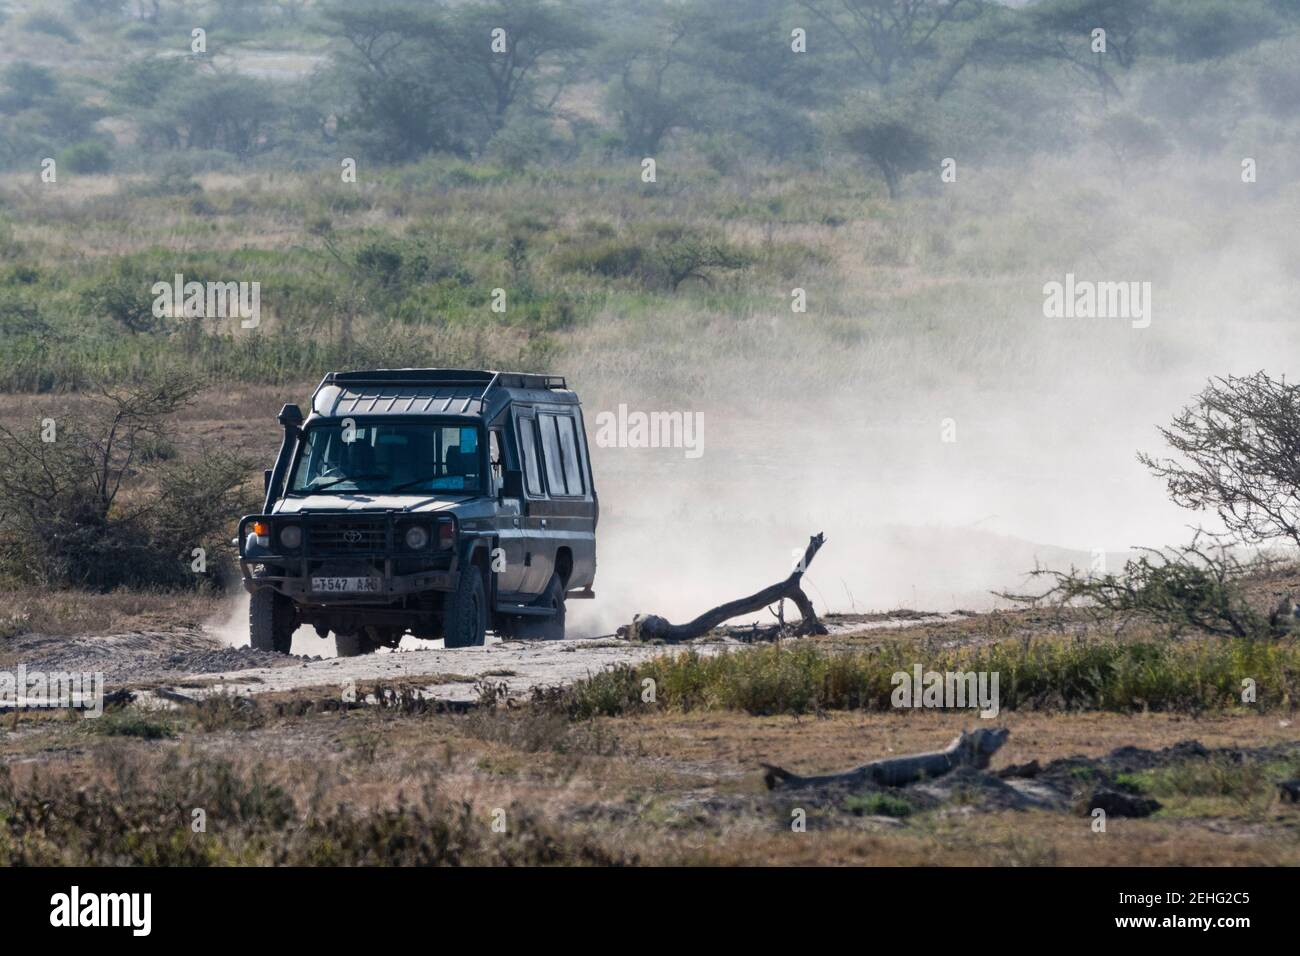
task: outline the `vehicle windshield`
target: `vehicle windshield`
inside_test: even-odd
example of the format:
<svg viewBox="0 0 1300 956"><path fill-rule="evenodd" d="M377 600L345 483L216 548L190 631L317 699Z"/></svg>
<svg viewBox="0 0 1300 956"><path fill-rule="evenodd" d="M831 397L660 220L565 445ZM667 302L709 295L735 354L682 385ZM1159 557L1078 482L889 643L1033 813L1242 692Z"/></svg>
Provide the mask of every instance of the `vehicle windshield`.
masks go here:
<svg viewBox="0 0 1300 956"><path fill-rule="evenodd" d="M434 423L378 423L359 419L344 427L347 422L315 424L306 430L289 489L290 494L405 493L417 494L442 491L476 494L482 491L478 427Z"/></svg>

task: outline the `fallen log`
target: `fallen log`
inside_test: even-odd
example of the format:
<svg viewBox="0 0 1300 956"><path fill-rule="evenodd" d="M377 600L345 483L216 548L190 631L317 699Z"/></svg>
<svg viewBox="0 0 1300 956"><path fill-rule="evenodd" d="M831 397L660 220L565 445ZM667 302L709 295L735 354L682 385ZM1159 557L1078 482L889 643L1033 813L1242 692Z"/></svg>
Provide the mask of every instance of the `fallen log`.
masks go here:
<svg viewBox="0 0 1300 956"><path fill-rule="evenodd" d="M824 634L828 631L818 620L811 602L801 587L801 578L824 542L824 534L819 533L811 537L801 562L786 579L751 595L712 608L686 624L676 625L657 615L637 616L631 624L617 628L618 637L634 640L660 640L670 643L679 643L705 634L724 622L739 615L755 612L775 603L790 599L800 611L801 621L792 629L795 635Z"/></svg>
<svg viewBox="0 0 1300 956"><path fill-rule="evenodd" d="M764 779L768 789L841 786L861 786L869 783L881 786L896 787L942 776L963 765L986 770L992 756L1006 740L1010 732L1004 728L981 728L961 733L945 750L876 760L846 772L821 776L802 777L770 764L760 764L764 769Z"/></svg>
<svg viewBox="0 0 1300 956"><path fill-rule="evenodd" d="M84 697L78 701L80 705L55 703L53 706L48 700L42 699L29 701L19 706L16 702L0 703L0 713L8 713L17 714L27 712L48 711L53 709L68 710L85 710L87 701ZM103 694L102 703L105 707L134 702L136 695L126 688ZM89 698L92 703L94 698Z"/></svg>
<svg viewBox="0 0 1300 956"><path fill-rule="evenodd" d="M175 703L191 705L197 705L201 703L200 698L176 690L169 687L157 687L154 692L157 696Z"/></svg>

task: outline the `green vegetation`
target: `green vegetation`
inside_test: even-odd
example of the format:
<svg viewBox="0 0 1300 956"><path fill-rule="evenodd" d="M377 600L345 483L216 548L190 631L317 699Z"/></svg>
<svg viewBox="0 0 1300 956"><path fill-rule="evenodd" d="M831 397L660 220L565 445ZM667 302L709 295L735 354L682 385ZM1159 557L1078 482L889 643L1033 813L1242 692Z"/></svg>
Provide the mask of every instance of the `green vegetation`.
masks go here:
<svg viewBox="0 0 1300 956"><path fill-rule="evenodd" d="M231 515L250 510L255 503L247 481L251 463L233 453L205 448L180 456L168 433L169 418L192 401L203 383L174 375L103 393L78 416L62 419L48 416L24 429L0 425L0 577L15 582L106 591L122 586L193 586L216 583L230 564L232 550L225 532Z"/></svg>
<svg viewBox="0 0 1300 956"><path fill-rule="evenodd" d="M911 815L914 811L913 807L906 799L886 793L870 793L851 796L845 800L844 809L859 816L884 816L896 818L903 818Z"/></svg>
<svg viewBox="0 0 1300 956"><path fill-rule="evenodd" d="M1081 711L1168 711L1194 714L1240 706L1244 679L1255 680L1260 710L1291 710L1300 691L1300 648L1246 639L1168 641L1164 639L1123 641L1093 637L1086 640L1050 638L1002 641L992 645L935 651L899 642L868 651L840 651L804 642L788 646L766 646L708 655L692 650L660 657L640 665L613 668L587 678L566 690L539 694L539 703L562 708L574 718L642 711L650 707L689 710L738 710L753 714L800 714L829 710L890 710L893 673L910 673L919 661L926 671L998 673L1001 710ZM655 705L642 704L643 680L655 681Z"/></svg>
<svg viewBox="0 0 1300 956"><path fill-rule="evenodd" d="M156 740L174 738L177 734L176 728L173 722L164 716L153 715L134 709L105 714L88 722L87 726L94 732L108 737L130 737L145 740Z"/></svg>
<svg viewBox="0 0 1300 956"><path fill-rule="evenodd" d="M14 174L0 189L0 391L47 392L146 377L176 366L246 383L299 383L341 366L426 364L549 367L593 338L613 369L626 367L610 340L634 353L680 321L683 340L741 327L747 341L733 351L790 346L779 331L746 326L756 315L787 310L792 287L817 287L801 337L809 354L829 355L871 341L881 368L854 368L884 380L929 342L942 341L973 377L1005 354L988 333L1013 336L1006 287L1042 265L1131 263L1133 231L1156 228L1172 198L1155 187L1171 154L1234 169L1246 144L1294 145L1300 88L1296 7L1278 0L1048 0L1022 8L986 3L747 0L743 17L711 3L484 1L451 4L180 1L141 5L126 19L115 4L83 0L38 5L7 0L0 48L0 167ZM227 321L154 314L152 285L180 274L190 281L259 281L265 321L249 331ZM1107 200L1072 171L1046 196L1024 191L1030 165L1082 159L1106 185L1116 177L1152 185L1151 210L1107 208L1104 226L1076 213ZM953 156L961 177L980 176L981 195L936 196L942 160ZM692 378L669 350L661 363L665 390ZM1231 223L1213 222L1199 240L1209 255ZM207 51L190 50L189 30L207 23ZM57 183L39 182L43 158L57 160ZM1106 27L1106 53L1092 51L1091 29ZM644 158L657 162L655 182L641 180ZM344 159L356 161L356 182L342 179ZM73 56L93 34L96 57ZM494 289L506 291L506 311L493 311Z"/></svg>
<svg viewBox="0 0 1300 956"><path fill-rule="evenodd" d="M1167 626L1172 637L1189 630L1215 635L1249 638L1267 635L1270 623L1248 600L1244 585L1252 575L1264 575L1279 562L1261 556L1244 562L1223 544L1210 548L1195 541L1191 545L1147 550L1137 558L1128 560L1120 572L1099 574L1041 569L1031 572L1031 577L1046 577L1055 583L1047 592L1032 596L1004 595L1031 604L1043 602L1062 608L1080 602L1099 618L1121 621L1121 626L1135 619L1145 622L1154 621ZM1282 621L1277 636L1287 633L1290 622Z"/></svg>
<svg viewBox="0 0 1300 956"><path fill-rule="evenodd" d="M1117 782L1131 792L1158 798L1165 806L1165 816L1201 818L1206 816L1245 815L1257 819L1276 812L1279 782L1296 778L1300 771L1300 763L1293 759L1274 759L1242 754L1227 753L1179 761L1169 765L1123 775Z"/></svg>

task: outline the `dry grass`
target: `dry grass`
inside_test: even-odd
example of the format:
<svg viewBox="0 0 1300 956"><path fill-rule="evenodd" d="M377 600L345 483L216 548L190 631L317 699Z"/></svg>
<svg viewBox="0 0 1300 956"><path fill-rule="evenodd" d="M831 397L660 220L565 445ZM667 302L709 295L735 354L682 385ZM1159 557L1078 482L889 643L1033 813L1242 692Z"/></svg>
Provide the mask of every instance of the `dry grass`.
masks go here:
<svg viewBox="0 0 1300 956"><path fill-rule="evenodd" d="M0 590L0 640L26 634L57 636L73 635L86 636L138 631L166 631L197 628L217 614L226 598L218 594L194 591L165 591L155 592L121 589L107 593L11 588ZM0 656L4 653L4 645L0 641Z"/></svg>
<svg viewBox="0 0 1300 956"><path fill-rule="evenodd" d="M802 772L842 769L875 757L941 746L968 722L952 713L869 714L840 712L821 719L666 713L571 723L530 710L499 707L463 716L428 713L409 716L373 709L277 717L269 701L256 721L215 718L183 709L165 720L177 739L105 738L80 721L24 718L20 729L0 736L0 759L10 765L16 788L25 793L51 774L73 774L81 786L121 787L109 767L124 762L143 778L196 782L226 773L227 788L276 788L295 814L311 807L347 806L353 826L393 828L393 813L403 806L445 807L444 798L467 802L466 839L480 840L498 807L512 820L545 820L547 839L559 842L553 861L635 859L642 862L703 864L944 865L1300 864L1300 812L1263 795L1249 807L1234 797L1170 796L1182 777L1156 783L1169 810L1147 820L1113 820L1105 834L1092 833L1087 817L1038 811L964 812L960 805L891 820L846 814L836 806L807 804L808 833L791 832L786 801L764 791L757 762L772 761ZM1010 714L1011 741L995 759L996 766L1075 755L1097 756L1130 743L1155 750L1192 737L1209 747L1300 742L1300 728L1283 719L1252 714L1210 717ZM204 850L213 862L266 858L247 834ZM519 860L530 835L511 851L480 842L484 862ZM440 808L425 820L448 819ZM170 796L186 800L184 787Z"/></svg>

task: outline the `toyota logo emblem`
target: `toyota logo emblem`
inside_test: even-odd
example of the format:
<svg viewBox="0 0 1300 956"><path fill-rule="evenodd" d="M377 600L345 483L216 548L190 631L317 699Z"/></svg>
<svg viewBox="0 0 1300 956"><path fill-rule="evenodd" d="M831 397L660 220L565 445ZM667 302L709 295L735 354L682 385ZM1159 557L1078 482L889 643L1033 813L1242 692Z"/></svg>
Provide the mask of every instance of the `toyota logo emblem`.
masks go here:
<svg viewBox="0 0 1300 956"><path fill-rule="evenodd" d="M344 541L350 544L355 544L360 542L362 538L361 532L357 530L346 530L342 536Z"/></svg>

